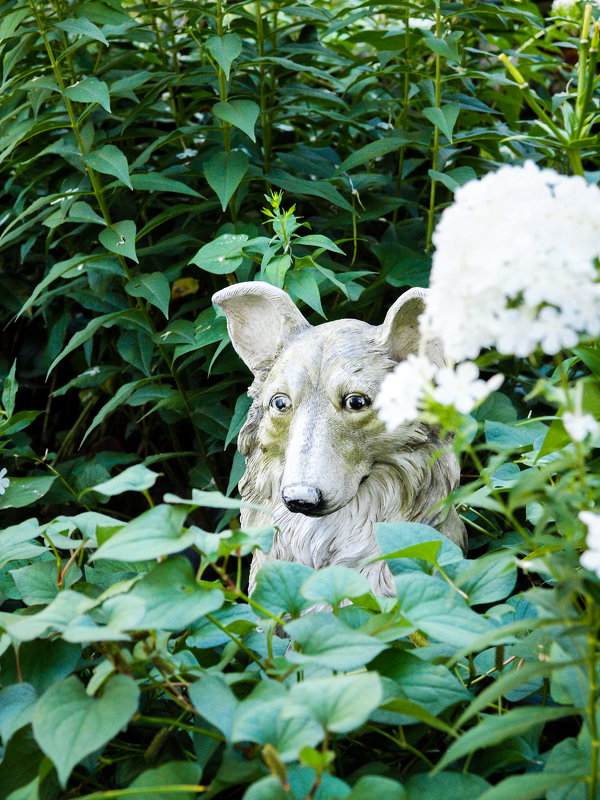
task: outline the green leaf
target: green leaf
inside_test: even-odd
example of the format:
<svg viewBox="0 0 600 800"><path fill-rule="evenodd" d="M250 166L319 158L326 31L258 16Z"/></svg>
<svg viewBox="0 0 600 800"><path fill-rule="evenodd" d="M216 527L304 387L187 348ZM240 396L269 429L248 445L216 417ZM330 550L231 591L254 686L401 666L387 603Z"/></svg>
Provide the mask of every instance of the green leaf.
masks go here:
<svg viewBox="0 0 600 800"><path fill-rule="evenodd" d="M143 600L146 606L146 611L143 621L144 628L174 631L186 627L205 615L220 608L223 604L225 598L219 588L200 586L196 580L195 574L189 561L183 557L174 557L160 563L129 591L129 596Z"/></svg>
<svg viewBox="0 0 600 800"><path fill-rule="evenodd" d="M85 77L80 81L66 88L64 92L65 96L72 100L84 103L96 103L102 106L107 112L111 112L109 92L107 84L94 77Z"/></svg>
<svg viewBox="0 0 600 800"><path fill-rule="evenodd" d="M228 430L224 445L224 450L236 438L247 417L248 411L252 403L252 399L245 393L238 397Z"/></svg>
<svg viewBox="0 0 600 800"><path fill-rule="evenodd" d="M216 274L228 274L235 271L241 264L243 259L242 254L243 246L248 238L245 234L234 235L230 234L224 234L203 246L190 261L203 270Z"/></svg>
<svg viewBox="0 0 600 800"><path fill-rule="evenodd" d="M170 761L157 767L145 770L127 788L137 790L148 787L148 792L136 792L134 796L137 800L194 800L198 795L198 791L191 787L189 791L181 791L181 787L174 791L159 791L158 787L162 788L171 786L176 787L188 786L192 787L197 786L201 778L202 770L200 765L192 761Z"/></svg>
<svg viewBox="0 0 600 800"><path fill-rule="evenodd" d="M107 46L109 43L101 30L95 24L85 17L74 18L70 17L54 24L55 26L68 33L79 35L98 41Z"/></svg>
<svg viewBox="0 0 600 800"><path fill-rule="evenodd" d="M69 221L78 222L87 222L106 226L105 220L93 210L89 204L83 201L75 201L69 209L68 218ZM91 268L93 263L92 261L85 266Z"/></svg>
<svg viewBox="0 0 600 800"><path fill-rule="evenodd" d="M38 695L34 687L28 683L18 683L5 686L0 692L0 735L5 746L15 732L30 722L33 715L33 710L38 699Z"/></svg>
<svg viewBox="0 0 600 800"><path fill-rule="evenodd" d="M94 417L87 429L82 440L82 444L96 427L101 424L108 415L125 402L133 393L137 389L154 380L146 378L127 383L121 386L113 396L104 405Z"/></svg>
<svg viewBox="0 0 600 800"><path fill-rule="evenodd" d="M229 33L222 36L212 36L207 39L205 44L210 53L217 62L225 74L226 80L229 81L231 64L240 55L242 48L242 40L236 33Z"/></svg>
<svg viewBox="0 0 600 800"><path fill-rule="evenodd" d="M187 513L186 508L161 504L147 511L122 527L103 543L92 557L92 560L111 559L136 562L156 558L181 551L194 543L194 534L190 531L182 532L182 526Z"/></svg>
<svg viewBox="0 0 600 800"><path fill-rule="evenodd" d="M202 197L202 195L181 181L170 178L160 173L152 172L151 173L135 174L130 176L132 189L139 190L178 193L198 197Z"/></svg>
<svg viewBox="0 0 600 800"><path fill-rule="evenodd" d="M57 563L53 561L40 561L10 571L20 597L26 605L45 605L51 603L60 591L58 584ZM62 587L68 589L81 578L82 572L73 562L63 576Z"/></svg>
<svg viewBox="0 0 600 800"><path fill-rule="evenodd" d="M8 418L12 417L18 388L18 384L15 377L16 367L16 359L4 381L1 402L2 400L2 406Z"/></svg>
<svg viewBox="0 0 600 800"><path fill-rule="evenodd" d="M491 622L470 609L458 592L441 579L417 572L409 572L394 577L401 613L411 624L439 641L458 647L469 647L481 636L490 631L493 627Z"/></svg>
<svg viewBox="0 0 600 800"><path fill-rule="evenodd" d="M339 166L340 171L349 171L355 167L399 149L406 144L405 137L392 135L391 137L376 140L367 144L350 154Z"/></svg>
<svg viewBox="0 0 600 800"><path fill-rule="evenodd" d="M78 253L69 259L54 264L42 281L39 282L28 299L22 306L18 313L18 317L23 314L34 304L37 299L46 288L59 277L72 278L83 273L83 268L87 269L86 258L83 254Z"/></svg>
<svg viewBox="0 0 600 800"><path fill-rule="evenodd" d="M320 197L338 208L342 208L354 216L355 212L351 204L328 182L324 180L310 180L297 177L280 169L273 169L266 177L269 182L275 186L292 193L309 197Z"/></svg>
<svg viewBox="0 0 600 800"><path fill-rule="evenodd" d="M134 220L126 220L115 223L101 231L98 236L99 241L111 252L129 258L138 263L135 246L136 234L136 226Z"/></svg>
<svg viewBox="0 0 600 800"><path fill-rule="evenodd" d="M118 178L128 188L132 189L132 185L130 180L128 163L124 154L115 145L104 145L101 148L83 156L84 162L93 169L104 174L112 175Z"/></svg>
<svg viewBox="0 0 600 800"><path fill-rule="evenodd" d="M128 294L135 297L141 297L145 299L150 303L160 309L168 320L168 310L170 298L170 288L168 280L162 272L155 272L148 274L142 274L138 275L126 284L125 289Z"/></svg>
<svg viewBox="0 0 600 800"><path fill-rule="evenodd" d="M213 107L213 112L217 118L221 119L240 129L254 142L256 141L254 127L260 111L259 107L254 101L240 99L223 102L217 102Z"/></svg>
<svg viewBox="0 0 600 800"><path fill-rule="evenodd" d="M476 796L476 800L536 800L544 793L556 787L577 782L573 775L566 773L541 773L538 772L508 777L483 793ZM587 795L583 792L578 795L569 795L568 800L574 800L578 797L583 798Z"/></svg>
<svg viewBox="0 0 600 800"><path fill-rule="evenodd" d="M92 490L111 497L127 491L143 491L152 487L156 481L160 474L152 471L142 464L137 464L127 468L122 472L109 480L94 486L90 489Z"/></svg>
<svg viewBox="0 0 600 800"><path fill-rule="evenodd" d="M188 693L191 701L199 714L223 733L227 740L231 739L234 717L239 702L224 680L216 675L206 675L188 687Z"/></svg>
<svg viewBox="0 0 600 800"><path fill-rule="evenodd" d="M517 577L517 571L512 554L500 551L487 554L474 561L465 563L466 568L461 570L455 577L455 581L458 587L467 594L469 605L498 602L510 595L515 585Z"/></svg>
<svg viewBox="0 0 600 800"><path fill-rule="evenodd" d="M370 587L366 578L355 570L339 565L333 565L322 568L310 575L302 585L300 591L305 598L315 603L324 602L334 607L346 599L353 599L369 593Z"/></svg>
<svg viewBox="0 0 600 800"><path fill-rule="evenodd" d="M388 646L379 640L353 629L331 614L322 612L315 612L285 624L285 630L297 644L301 645L301 651L290 650L286 657L293 664L313 664L339 671L348 671L358 669L366 665Z"/></svg>
<svg viewBox="0 0 600 800"><path fill-rule="evenodd" d="M452 136L454 127L460 111L460 105L457 103L449 103L439 107L428 107L423 109L423 113L426 118L443 132L450 142L452 142Z"/></svg>
<svg viewBox="0 0 600 800"><path fill-rule="evenodd" d="M33 732L39 746L55 765L61 785L65 788L73 767L86 756L102 748L126 726L137 709L139 692L135 681L130 677L118 674L107 682L101 695L97 698L89 697L77 677L72 676L50 687L38 702L33 715Z"/></svg>
<svg viewBox="0 0 600 800"><path fill-rule="evenodd" d="M312 572L311 568L303 564L281 561L271 561L263 564L257 574L256 587L252 597L254 601L273 613L278 614L282 612L289 613L292 617L296 617L312 604L300 595L300 587Z"/></svg>
<svg viewBox="0 0 600 800"><path fill-rule="evenodd" d="M401 698L397 698L386 701L382 709L413 718L435 729L440 730L448 734L453 734L452 728L443 721L416 703L411 700Z"/></svg>
<svg viewBox="0 0 600 800"><path fill-rule="evenodd" d="M305 246L318 248L345 255L344 251L341 249L328 237L318 234L312 234L310 235L302 236L294 240L294 244Z"/></svg>
<svg viewBox="0 0 600 800"><path fill-rule="evenodd" d="M500 715L483 716L482 721L458 738L450 747L436 766L436 772L459 758L481 748L489 747L498 743L525 733L535 726L542 725L554 720L575 715L575 709L560 707L518 707Z"/></svg>
<svg viewBox="0 0 600 800"><path fill-rule="evenodd" d="M341 675L318 679L311 679L292 685L289 695L289 701L283 712L284 717L292 717L299 712L305 715L307 708L325 729L339 733L347 733L365 723L372 712L377 708L383 697L383 693L379 676L375 673L369 672L356 675Z"/></svg>
<svg viewBox="0 0 600 800"><path fill-rule="evenodd" d="M228 153L221 151L214 154L205 165L204 170L205 178L218 197L224 212L230 200L248 170L249 163L248 157L241 151L235 150Z"/></svg>
<svg viewBox="0 0 600 800"><path fill-rule="evenodd" d="M325 311L323 310L320 296L319 287L314 275L303 269L288 272L286 276L286 288L293 294L326 319Z"/></svg>
<svg viewBox="0 0 600 800"><path fill-rule="evenodd" d="M481 777L474 774L454 772L441 772L435 775L427 773L417 774L408 777L406 784L409 800L449 800L449 798L459 798L463 800L481 800L482 795L489 787L489 783Z"/></svg>
<svg viewBox="0 0 600 800"><path fill-rule="evenodd" d="M290 796L288 792L284 790L280 779L273 775L269 775L249 785L241 800L289 800Z"/></svg>
<svg viewBox="0 0 600 800"><path fill-rule="evenodd" d="M345 800L408 800L408 796L404 787L396 781L386 777L378 775L362 775L354 785L350 794L346 796Z"/></svg>
<svg viewBox="0 0 600 800"><path fill-rule="evenodd" d="M41 477L13 478L9 476L10 484L5 490L4 494L0 496L0 509L15 508L20 508L37 502L48 492L56 477L52 475Z"/></svg>
<svg viewBox="0 0 600 800"><path fill-rule="evenodd" d="M287 273L291 265L291 256L288 254L283 254L272 257L264 267L264 271L267 281L278 288L283 288Z"/></svg>

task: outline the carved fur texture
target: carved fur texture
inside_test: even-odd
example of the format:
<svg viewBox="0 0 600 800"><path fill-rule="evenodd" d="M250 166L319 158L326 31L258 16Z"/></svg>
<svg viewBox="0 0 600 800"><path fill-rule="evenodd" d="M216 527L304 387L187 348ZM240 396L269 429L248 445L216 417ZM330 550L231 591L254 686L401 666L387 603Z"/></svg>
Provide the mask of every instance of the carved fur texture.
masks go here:
<svg viewBox="0 0 600 800"><path fill-rule="evenodd" d="M407 292L393 305L381 327L354 320L342 320L311 326L284 292L260 281L235 285L219 292L213 299L225 311L233 345L255 375L249 393L253 402L237 443L246 460L246 471L239 485L243 499L267 508L272 515L249 509L242 510L242 526L275 525L274 545L268 555L256 550L251 567L250 592L258 569L267 560L297 561L316 568L338 563L364 573L376 595L394 595L393 579L385 562L365 563L380 554L373 528L377 522L416 521L432 525L466 549L466 532L454 508L439 505L458 484L459 468L455 457L436 429L421 423L404 424L390 433L378 418L371 405L386 374L401 360L419 347L418 317L423 307L424 289ZM426 342L425 352L438 364L443 358L438 341Z"/></svg>

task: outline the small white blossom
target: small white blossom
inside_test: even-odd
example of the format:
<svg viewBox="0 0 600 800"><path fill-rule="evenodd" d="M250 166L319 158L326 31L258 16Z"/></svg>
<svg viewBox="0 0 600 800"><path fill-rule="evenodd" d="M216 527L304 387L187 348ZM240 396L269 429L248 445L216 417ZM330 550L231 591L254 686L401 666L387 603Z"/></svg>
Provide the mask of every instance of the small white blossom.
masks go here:
<svg viewBox="0 0 600 800"><path fill-rule="evenodd" d="M562 422L567 432L573 441L579 442L583 442L588 435L595 435L598 431L600 426L597 420L590 414L581 414L566 412L562 416Z"/></svg>
<svg viewBox="0 0 600 800"><path fill-rule="evenodd" d="M375 401L375 407L378 411L380 418L390 430L417 418L429 400L447 406L452 406L461 413L468 414L488 395L499 387L503 379L503 375L496 375L486 382L479 378L477 366L471 362L460 363L455 369L449 366L438 368L422 357L410 354L407 359L399 364L383 381L380 392Z"/></svg>
<svg viewBox="0 0 600 800"><path fill-rule="evenodd" d="M582 334L598 336L600 332L600 287L595 261L600 255L600 187L588 183L580 176L563 176L550 169L540 169L531 161L521 166L504 166L478 180L470 181L456 191L454 204L444 211L434 234L435 251L424 321L433 334L441 339L446 353L455 362L476 358L483 348L494 347L500 352L524 357L539 348L550 355L574 346Z"/></svg>
<svg viewBox="0 0 600 800"><path fill-rule="evenodd" d="M377 397L374 404L380 418L385 424L388 429L392 429L404 423L416 419L425 396L425 387L431 380L435 371L434 365L425 358L410 353L407 359L399 363L392 372L388 374L382 383L380 392Z"/></svg>
<svg viewBox="0 0 600 800"><path fill-rule="evenodd" d="M551 7L551 15L565 18L576 22L582 19L583 15L583 3L578 0L554 0Z"/></svg>
<svg viewBox="0 0 600 800"><path fill-rule="evenodd" d="M580 520L585 524L588 530L586 540L587 550L582 553L580 557L580 562L583 567L594 572L600 578L600 515L590 511L583 511L578 514Z"/></svg>
<svg viewBox="0 0 600 800"><path fill-rule="evenodd" d="M8 478L6 477L7 469L3 468L0 472L0 495L3 495L8 487L10 482Z"/></svg>
<svg viewBox="0 0 600 800"><path fill-rule="evenodd" d="M185 148L182 153L177 154L177 158L182 160L196 156L198 151L195 149L189 148Z"/></svg>

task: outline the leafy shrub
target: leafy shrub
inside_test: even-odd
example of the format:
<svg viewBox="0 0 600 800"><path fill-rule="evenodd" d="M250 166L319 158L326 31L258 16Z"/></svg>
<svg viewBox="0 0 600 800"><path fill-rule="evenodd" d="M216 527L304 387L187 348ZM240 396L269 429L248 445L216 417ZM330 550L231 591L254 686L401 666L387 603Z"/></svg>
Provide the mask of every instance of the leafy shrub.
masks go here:
<svg viewBox="0 0 600 800"><path fill-rule="evenodd" d="M465 482L455 497L471 529L471 559L432 530L409 524L380 525L378 537L398 586L398 601L375 599L357 574L337 566L316 572L303 565L271 562L262 569L252 599L244 594L245 562L253 547L269 550L271 530L239 530L234 489L244 467L233 446L246 413L248 375L229 346L226 328L209 299L224 283L259 278L285 288L315 322L354 315L375 323L404 287L428 285L434 226L458 187L507 163L530 160L558 171L598 179L597 24L585 9L582 25L550 14L549 4L528 2L264 3L10 0L0 6L0 44L3 60L0 131L2 322L0 448L10 484L0 472L3 529L0 535L1 798L138 797L351 798L593 799L598 791L598 579L578 566L586 529L576 513L593 507L598 494L597 435L574 442L561 418L566 397L577 397L580 412L598 416L599 351L590 341L556 358L498 359L492 352L479 358L481 369L502 369L505 384L469 416L448 416L464 456ZM300 614L318 602L332 605L333 613Z"/></svg>

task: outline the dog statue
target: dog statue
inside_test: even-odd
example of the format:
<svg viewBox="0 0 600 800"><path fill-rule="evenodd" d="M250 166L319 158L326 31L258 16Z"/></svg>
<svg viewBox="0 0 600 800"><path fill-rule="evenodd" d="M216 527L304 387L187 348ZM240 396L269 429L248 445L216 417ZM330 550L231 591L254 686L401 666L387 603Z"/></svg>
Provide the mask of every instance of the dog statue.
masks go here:
<svg viewBox="0 0 600 800"><path fill-rule="evenodd" d="M254 587L257 570L267 560L297 561L316 568L338 563L356 569L366 576L375 595L393 596L396 590L386 562L364 563L380 555L374 528L376 522L413 521L431 525L466 550L466 531L454 507L439 505L459 483L459 464L435 427L417 421L388 432L372 406L384 377L400 361L420 348L418 317L423 312L426 290L410 289L393 304L380 327L350 318L311 326L285 292L263 281L238 283L216 293L212 300L224 311L232 344L255 378L247 394L254 400L238 439L239 450L246 457L246 471L238 486L243 499L268 509L273 516L246 507L241 513L242 526L276 525L273 545L268 555L255 550L250 573L250 593ZM433 363L441 365L444 359L439 340L427 341L424 352Z"/></svg>

